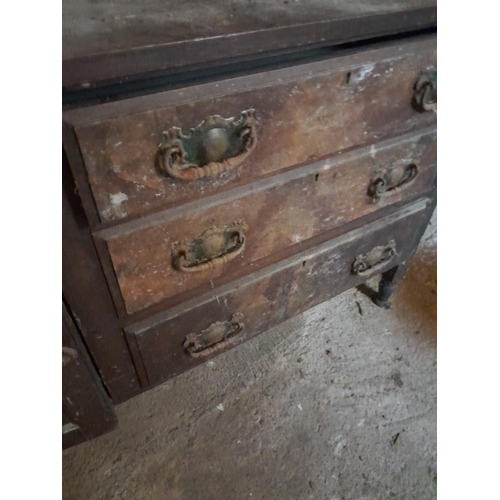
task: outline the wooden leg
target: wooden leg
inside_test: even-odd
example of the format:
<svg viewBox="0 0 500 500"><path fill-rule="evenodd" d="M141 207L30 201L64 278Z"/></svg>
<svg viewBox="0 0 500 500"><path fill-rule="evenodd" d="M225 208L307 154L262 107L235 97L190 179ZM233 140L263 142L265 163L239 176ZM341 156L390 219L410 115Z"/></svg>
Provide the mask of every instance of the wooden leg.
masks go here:
<svg viewBox="0 0 500 500"><path fill-rule="evenodd" d="M390 299L398 282L404 275L408 266L408 259L407 261L384 272L380 282L378 292L373 295L372 300L376 305L387 309L391 307Z"/></svg>
<svg viewBox="0 0 500 500"><path fill-rule="evenodd" d="M413 257L417 249L421 239L433 214L436 204L436 191L432 196L432 201L429 205L428 210L428 216L426 219L426 223L417 229L415 235L414 245L413 249L403 262L392 268L382 273L382 277L379 286L378 292L370 294L371 299L376 305L387 309L391 307L390 302L391 297L399 280L404 276Z"/></svg>

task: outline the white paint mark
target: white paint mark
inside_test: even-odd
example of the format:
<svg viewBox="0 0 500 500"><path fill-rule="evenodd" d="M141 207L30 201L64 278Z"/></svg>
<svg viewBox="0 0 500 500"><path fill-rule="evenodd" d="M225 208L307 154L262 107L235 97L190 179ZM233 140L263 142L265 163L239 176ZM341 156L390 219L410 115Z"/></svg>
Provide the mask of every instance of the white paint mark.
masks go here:
<svg viewBox="0 0 500 500"><path fill-rule="evenodd" d="M124 193L119 193L115 194L111 194L110 197L111 204L116 208L118 208L124 201L128 200L128 196Z"/></svg>
<svg viewBox="0 0 500 500"><path fill-rule="evenodd" d="M215 364L213 361L208 361L208 366L213 367Z"/></svg>
<svg viewBox="0 0 500 500"><path fill-rule="evenodd" d="M360 82L367 78L372 72L374 70L375 66L374 64L367 64L357 69L357 71L352 73L351 80L351 82L359 83Z"/></svg>
<svg viewBox="0 0 500 500"><path fill-rule="evenodd" d="M217 410L222 411L220 412L224 411L224 405L222 404L217 405Z"/></svg>
<svg viewBox="0 0 500 500"><path fill-rule="evenodd" d="M123 144L123 143L124 142L120 141L114 144L114 148L116 148Z"/></svg>
<svg viewBox="0 0 500 500"><path fill-rule="evenodd" d="M377 150L375 146L375 145L372 144L370 150L370 156L373 158L375 158L375 153L376 155Z"/></svg>
<svg viewBox="0 0 500 500"><path fill-rule="evenodd" d="M295 234L294 236L293 234L292 240L295 244L296 243L300 242L303 238L302 239L301 235Z"/></svg>
<svg viewBox="0 0 500 500"><path fill-rule="evenodd" d="M302 403L298 403L297 405L297 409L298 407L299 411L302 411L303 409L302 405L300 404Z"/></svg>

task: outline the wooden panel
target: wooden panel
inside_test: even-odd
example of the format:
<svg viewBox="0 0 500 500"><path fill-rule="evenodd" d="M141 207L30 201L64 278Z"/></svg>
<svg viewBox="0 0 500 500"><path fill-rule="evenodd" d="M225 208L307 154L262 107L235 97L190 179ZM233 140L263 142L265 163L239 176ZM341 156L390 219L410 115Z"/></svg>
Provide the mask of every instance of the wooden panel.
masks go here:
<svg viewBox="0 0 500 500"><path fill-rule="evenodd" d="M238 340L227 348L242 342L327 299L366 280L371 275L359 276L352 273L352 265L357 257L379 246L385 246L393 239L397 252L396 258L372 272L382 272L404 261L418 242L422 227L428 222L432 203L427 198L366 226L356 229L307 251L223 286L150 319L126 328L127 336L137 347L136 362L144 365L150 383L154 384L176 375L205 361L217 353L204 357L192 358L182 347L188 333L197 334L214 323L228 321L237 313L243 315L244 330Z"/></svg>
<svg viewBox="0 0 500 500"><path fill-rule="evenodd" d="M197 0L145 0L138 2L131 0L112 1L78 0L64 0L63 5L63 86L88 85L104 80L134 76L141 73L171 69L253 54L256 58L260 53L316 44L330 44L422 28L436 24L436 0L366 0L353 2L349 0L268 1L254 0L212 0L208 2Z"/></svg>
<svg viewBox="0 0 500 500"><path fill-rule="evenodd" d="M62 429L63 449L98 436L116 427L117 419L114 410L94 369L82 343L79 338L78 333L67 310L63 304L62 326L63 324L62 340L63 352L62 383L63 423Z"/></svg>
<svg viewBox="0 0 500 500"><path fill-rule="evenodd" d="M63 184L62 229L63 236L62 255L63 295L77 321L81 333L100 371L101 376L114 402L117 403L136 395L140 388L136 373L128 349L99 260L79 199L75 192L75 185L68 167L65 155L63 155Z"/></svg>
<svg viewBox="0 0 500 500"><path fill-rule="evenodd" d="M389 205L415 197L429 190L435 177L436 147L436 134L433 128L416 134L411 134L309 165L229 193L226 198L217 197L175 210L103 231L100 236L106 240L127 312L132 313L180 293L199 287L207 289L215 285L228 274L243 274L260 260L277 254L284 249ZM246 243L241 255L217 267L194 273L182 272L175 268L171 252L176 242L191 242L213 226L218 228L229 227L235 221L244 221L248 227L245 231ZM414 164L419 171L413 181L385 194L377 203L369 193L370 184L383 173Z"/></svg>
<svg viewBox="0 0 500 500"><path fill-rule="evenodd" d="M100 219L105 223L139 216L163 208L171 207L222 191L331 154L335 152L366 144L420 127L435 124L436 116L432 113L420 113L412 107L413 86L421 71L436 62L435 36L422 40L376 49L314 63L226 80L100 106L67 112L63 119L74 126ZM254 107L260 118L256 148L242 164L223 174L190 182L166 177L157 169L158 154L164 131L174 126L181 127L185 133L208 116L239 117L241 112Z"/></svg>

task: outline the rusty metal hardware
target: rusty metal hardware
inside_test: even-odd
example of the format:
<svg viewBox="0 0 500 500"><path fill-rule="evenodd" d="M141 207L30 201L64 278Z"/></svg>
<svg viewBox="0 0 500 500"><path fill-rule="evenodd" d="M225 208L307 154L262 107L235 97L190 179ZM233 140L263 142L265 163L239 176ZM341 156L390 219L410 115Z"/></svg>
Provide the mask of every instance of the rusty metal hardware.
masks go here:
<svg viewBox="0 0 500 500"><path fill-rule="evenodd" d="M196 358L210 355L221 350L225 349L229 346L237 339L244 329L244 314L237 312L229 320L225 321L216 322L212 324L207 328L198 334L192 333L188 334L184 341L183 346L186 351L191 357Z"/></svg>
<svg viewBox="0 0 500 500"><path fill-rule="evenodd" d="M258 120L254 108L242 112L240 119L231 118L227 119L217 115L207 117L200 125L191 129L188 135L183 135L181 128L173 127L163 133L164 139L160 147L160 158L159 166L162 171L172 177L183 180L190 181L218 174L232 169L243 162L255 148L257 141L256 129Z"/></svg>
<svg viewBox="0 0 500 500"><path fill-rule="evenodd" d="M379 201L386 193L397 192L401 189L407 187L413 183L418 173L418 167L414 164L409 164L407 165L402 165L391 168L382 174L376 177L371 181L368 192L374 201Z"/></svg>
<svg viewBox="0 0 500 500"><path fill-rule="evenodd" d="M174 268L182 272L190 273L203 271L218 267L240 255L244 249L246 239L244 233L249 228L244 221L235 221L231 226L220 229L213 227L205 231L191 242L186 244L173 243L172 252L172 263Z"/></svg>
<svg viewBox="0 0 500 500"><path fill-rule="evenodd" d="M383 267L393 259L396 254L396 248L395 241L391 240L387 245L381 246L377 246L367 253L359 255L352 264L352 273L357 275L364 276L374 273Z"/></svg>
<svg viewBox="0 0 500 500"><path fill-rule="evenodd" d="M416 82L414 88L414 102L417 108L422 111L430 111L437 112L437 71L434 67L422 72Z"/></svg>

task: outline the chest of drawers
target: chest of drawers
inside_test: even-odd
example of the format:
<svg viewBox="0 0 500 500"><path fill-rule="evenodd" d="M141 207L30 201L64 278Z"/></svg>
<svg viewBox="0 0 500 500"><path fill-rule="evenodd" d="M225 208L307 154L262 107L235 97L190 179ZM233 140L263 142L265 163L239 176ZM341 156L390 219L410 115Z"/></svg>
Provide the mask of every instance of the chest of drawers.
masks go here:
<svg viewBox="0 0 500 500"><path fill-rule="evenodd" d="M379 290L372 299L381 306L387 305L395 283L401 277L435 207L437 74L434 1L362 2L353 7L347 2L316 1L292 3L257 2L249 19L247 2L215 2L210 9L202 2L169 3L177 16L149 1L143 6L66 2L63 27L63 293L65 304L112 403L117 404L231 348L275 325L377 275L381 275Z"/></svg>

